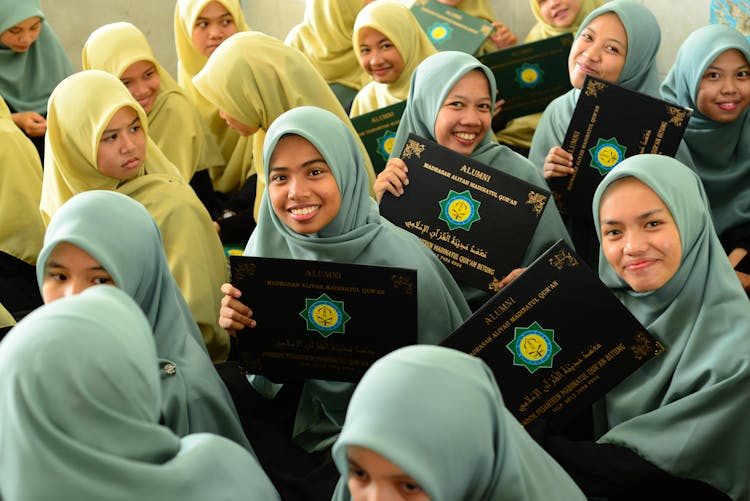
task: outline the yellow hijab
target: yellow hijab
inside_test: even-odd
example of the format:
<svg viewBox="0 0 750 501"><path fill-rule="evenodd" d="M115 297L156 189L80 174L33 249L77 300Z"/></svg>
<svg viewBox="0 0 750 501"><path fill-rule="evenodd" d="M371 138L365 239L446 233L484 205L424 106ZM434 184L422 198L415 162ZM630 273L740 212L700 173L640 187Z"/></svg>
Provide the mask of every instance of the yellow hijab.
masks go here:
<svg viewBox="0 0 750 501"><path fill-rule="evenodd" d="M42 188L42 166L37 152L33 144L12 121L10 111L4 100L0 97L0 170L0 216L2 220L0 227L0 250L33 266L43 243L45 227L38 209Z"/></svg>
<svg viewBox="0 0 750 501"><path fill-rule="evenodd" d="M144 34L133 24L124 21L105 25L92 32L85 44L82 53L82 68L103 70L119 78L132 64L142 61L147 61L154 65L160 79L160 88L151 109L147 114L149 125L149 135L172 164L176 166L185 179L189 182L196 172L211 167L223 167L224 162L215 139L204 125L198 111L170 75L157 61Z"/></svg>
<svg viewBox="0 0 750 501"><path fill-rule="evenodd" d="M237 190L252 173L252 141L232 130L219 115L219 109L196 90L192 83L192 79L204 66L208 59L193 46L192 33L195 22L200 13L210 2L215 1L224 6L231 15L239 32L251 31L246 21L239 0L178 0L175 7L174 22L175 42L178 58L178 82L192 102L196 105L206 124L218 143L225 166L212 167L209 171L215 189L225 193Z"/></svg>
<svg viewBox="0 0 750 501"><path fill-rule="evenodd" d="M1 303L0 305L0 329L2 329L14 326L17 323L13 317Z"/></svg>
<svg viewBox="0 0 750 501"><path fill-rule="evenodd" d="M114 114L125 105L135 109L145 130L147 126L145 113L121 82L114 75L98 70L86 70L69 77L59 84L50 97L41 208L47 223L63 203L77 193L98 189L118 192L131 197L145 206L159 226L169 267L183 294L200 329L209 352L215 361L226 359L229 347L228 334L218 324L221 295L219 288L227 279L227 269L222 246L207 211L176 169L166 158L151 139L147 137L147 153L138 175L134 179L122 181L103 175L97 168L97 153L101 136Z"/></svg>
<svg viewBox="0 0 750 501"><path fill-rule="evenodd" d="M359 36L360 30L367 27L376 30L391 40L404 61L404 67L400 76L392 83L386 85L372 80L355 96L349 116L354 117L407 99L411 76L414 70L422 60L437 52L408 7L394 0L379 0L366 6L356 18L352 40L355 53L360 58Z"/></svg>
<svg viewBox="0 0 750 501"><path fill-rule="evenodd" d="M275 119L288 110L301 106L313 106L328 110L335 114L354 131L353 127L341 105L326 83L306 58L298 51L267 35L257 32L249 32L236 34L218 47L204 68L193 80L195 87L213 103L234 118L251 127L260 129L254 135L254 160L262 161L262 149L265 132ZM364 147L358 139L359 146L367 159L366 166L370 188L374 182L375 174ZM258 168L258 195L262 194L265 187L265 179L262 168ZM255 209L256 220L261 197L257 195Z"/></svg>
<svg viewBox="0 0 750 501"><path fill-rule="evenodd" d="M470 15L484 20L491 23L495 21L494 15L492 9L488 0L463 0L456 8Z"/></svg>
<svg viewBox="0 0 750 501"><path fill-rule="evenodd" d="M589 13L598 7L602 5L604 0L581 0L579 12L573 22L568 27L556 27L549 24L542 15L538 0L529 0L532 11L537 22L530 30L524 42L527 43L553 37L566 33L576 33L580 25Z"/></svg>
<svg viewBox="0 0 750 501"><path fill-rule="evenodd" d="M369 81L369 76L362 69L352 49L352 34L356 16L364 5L364 0L307 0L303 22L295 26L286 37L285 43L303 52L327 83L338 83L359 90Z"/></svg>

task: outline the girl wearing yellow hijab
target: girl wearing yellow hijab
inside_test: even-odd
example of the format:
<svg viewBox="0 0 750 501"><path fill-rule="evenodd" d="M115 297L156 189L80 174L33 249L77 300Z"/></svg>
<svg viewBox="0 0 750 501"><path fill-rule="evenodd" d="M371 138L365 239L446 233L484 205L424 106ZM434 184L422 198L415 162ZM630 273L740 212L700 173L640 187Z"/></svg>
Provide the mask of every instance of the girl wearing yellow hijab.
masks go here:
<svg viewBox="0 0 750 501"><path fill-rule="evenodd" d="M196 91L192 83L192 78L203 68L209 57L218 46L234 34L250 30L243 13L239 0L178 0L175 7L174 22L175 42L178 58L178 82L188 96L198 108L205 122L218 142L224 162L223 166L210 168L211 177L215 190L224 193L231 193L239 189L252 174L252 149L251 142L230 128L219 115L219 110Z"/></svg>
<svg viewBox="0 0 750 501"><path fill-rule="evenodd" d="M0 99L0 180L0 303L18 317L42 304L41 297L34 289L33 271L44 237L44 226L38 208L42 187L42 168L38 154L32 142L13 122L10 110L1 96Z"/></svg>
<svg viewBox="0 0 750 501"><path fill-rule="evenodd" d="M225 165L215 139L204 123L197 109L165 69L157 61L144 34L133 24L124 21L105 25L95 30L84 44L82 55L82 66L84 70L97 69L105 71L119 78L146 112L149 124L149 135L168 159L191 185L212 214L216 215L220 212L213 192L207 168L220 169Z"/></svg>
<svg viewBox="0 0 750 501"><path fill-rule="evenodd" d="M331 111L347 124L353 132L353 127L340 103L310 62L298 51L267 35L258 32L239 33L219 47L202 70L193 80L194 85L205 97L219 108L229 124L238 129L240 133L254 136L254 158L260 163L265 132L275 119L288 110L301 106L313 106ZM367 160L365 166L371 187L374 181L375 174L364 147L358 138L358 143ZM258 176L257 193L263 193L266 181L261 169L256 169ZM256 220L262 197L256 197L254 212Z"/></svg>
<svg viewBox="0 0 750 501"><path fill-rule="evenodd" d="M509 28L502 23L495 20L489 0L436 0L440 3L460 10L470 15L484 20L493 24L494 30L478 52L478 54L482 54L495 51L504 48L516 45L518 41L517 36L511 32Z"/></svg>
<svg viewBox="0 0 750 501"><path fill-rule="evenodd" d="M576 33L583 20L595 9L603 4L603 0L529 0L532 11L537 21L526 37L523 43L529 43L567 33ZM528 155L534 133L543 113L539 112L534 114L516 118L508 122L503 130L499 131L496 135L499 142L508 146L523 154Z"/></svg>
<svg viewBox="0 0 750 501"><path fill-rule="evenodd" d="M362 70L352 49L352 35L355 19L362 8L373 0L307 0L303 22L292 28L285 40L286 44L303 52L328 84L344 108L348 109L357 92L369 81L369 76Z"/></svg>
<svg viewBox="0 0 750 501"><path fill-rule="evenodd" d="M394 0L379 0L368 5L360 12L355 21L352 42L361 66L373 79L355 97L349 115L353 117L406 100L412 73L420 62L436 52L436 50L410 10L403 4Z"/></svg>
<svg viewBox="0 0 750 501"><path fill-rule="evenodd" d="M99 70L87 70L73 75L60 83L50 96L41 207L46 224L64 202L77 193L93 190L117 191L139 201L152 215L160 229L169 266L201 331L204 340L213 361L225 360L229 350L229 335L217 324L221 297L219 289L227 275L223 249L206 210L176 169L147 135L148 122L144 110L115 76Z"/></svg>

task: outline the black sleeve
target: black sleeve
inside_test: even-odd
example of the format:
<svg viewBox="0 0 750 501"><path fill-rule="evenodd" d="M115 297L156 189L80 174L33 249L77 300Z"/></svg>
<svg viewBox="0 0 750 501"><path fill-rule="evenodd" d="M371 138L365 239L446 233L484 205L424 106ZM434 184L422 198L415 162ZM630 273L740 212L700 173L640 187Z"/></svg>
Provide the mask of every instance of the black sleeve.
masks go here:
<svg viewBox="0 0 750 501"><path fill-rule="evenodd" d="M722 244L726 252L728 253L737 248L740 248L750 250L750 224L744 224L746 225L737 226L724 231L720 238Z"/></svg>
<svg viewBox="0 0 750 501"><path fill-rule="evenodd" d="M249 208L233 214L231 217L223 217L216 220L220 228L220 237L223 244L246 244L251 234L255 227L255 222L253 216L253 209Z"/></svg>
<svg viewBox="0 0 750 501"><path fill-rule="evenodd" d="M222 214L223 210L223 204L214 189L207 169L195 173L190 181L190 185L198 197L210 214L212 220L214 220Z"/></svg>
<svg viewBox="0 0 750 501"><path fill-rule="evenodd" d="M601 444L590 441L573 441L561 436L530 429L532 435L553 458L565 469L588 497L604 497L611 501L630 499L677 499L688 498L706 500L728 500L728 496L702 481L675 477L644 459L626 447L610 444Z"/></svg>

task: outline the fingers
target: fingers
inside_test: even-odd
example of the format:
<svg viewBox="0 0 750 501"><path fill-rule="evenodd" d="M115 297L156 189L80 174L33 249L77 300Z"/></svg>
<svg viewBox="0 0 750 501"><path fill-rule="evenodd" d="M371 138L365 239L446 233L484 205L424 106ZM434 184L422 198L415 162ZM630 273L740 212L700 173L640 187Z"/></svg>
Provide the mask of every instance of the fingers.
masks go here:
<svg viewBox="0 0 750 501"><path fill-rule="evenodd" d="M410 184L407 173L408 169L405 163L400 158L391 158L388 162L385 169L378 175L373 187L378 203L382 199L382 195L386 191L397 197L404 193L404 186Z"/></svg>
<svg viewBox="0 0 750 501"><path fill-rule="evenodd" d="M526 268L517 268L508 273L500 282L499 286L500 290L509 284L525 271Z"/></svg>
<svg viewBox="0 0 750 501"><path fill-rule="evenodd" d="M230 283L223 283L220 288L221 292L226 296L230 296L236 298L240 298L242 294L240 290L236 288Z"/></svg>
<svg viewBox="0 0 750 501"><path fill-rule="evenodd" d="M543 169L543 174L546 180L552 177L562 177L567 176L574 172L573 165L573 158L571 154L559 147L553 147L545 158Z"/></svg>
<svg viewBox="0 0 750 501"><path fill-rule="evenodd" d="M23 130L28 135L32 137L39 137L45 135L47 128L47 123L45 118L36 112L22 112L13 114L13 119L17 126Z"/></svg>

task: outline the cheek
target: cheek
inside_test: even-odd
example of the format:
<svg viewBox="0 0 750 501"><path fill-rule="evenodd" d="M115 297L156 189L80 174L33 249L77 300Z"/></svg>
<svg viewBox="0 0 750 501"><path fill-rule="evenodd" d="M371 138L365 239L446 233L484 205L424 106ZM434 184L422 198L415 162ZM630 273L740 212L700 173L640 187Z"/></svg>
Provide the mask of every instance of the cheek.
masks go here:
<svg viewBox="0 0 750 501"><path fill-rule="evenodd" d="M43 282L41 292L44 304L48 304L62 297L62 292L59 286L59 283L45 278Z"/></svg>
<svg viewBox="0 0 750 501"><path fill-rule="evenodd" d="M272 209L277 216L277 217L282 218L286 216L285 206L287 195L287 190L277 186L269 184L268 189L269 198L271 203Z"/></svg>

